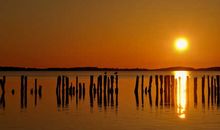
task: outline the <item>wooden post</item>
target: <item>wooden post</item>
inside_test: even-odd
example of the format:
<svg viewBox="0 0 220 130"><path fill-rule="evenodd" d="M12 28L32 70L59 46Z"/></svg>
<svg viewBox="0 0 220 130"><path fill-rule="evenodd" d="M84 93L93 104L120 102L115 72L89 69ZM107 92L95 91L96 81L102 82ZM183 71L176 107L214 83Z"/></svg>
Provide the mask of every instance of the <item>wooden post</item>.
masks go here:
<svg viewBox="0 0 220 130"><path fill-rule="evenodd" d="M64 88L65 90L64 86L65 88L65 76L62 76L62 107L64 107L65 97L65 93Z"/></svg>
<svg viewBox="0 0 220 130"><path fill-rule="evenodd" d="M66 105L70 104L69 103L69 79L70 78L66 77Z"/></svg>
<svg viewBox="0 0 220 130"><path fill-rule="evenodd" d="M0 84L2 91L2 93L5 93L5 89L6 77L4 75L2 80L1 78L0 80Z"/></svg>
<svg viewBox="0 0 220 130"><path fill-rule="evenodd" d="M175 100L174 96L175 94L175 86L174 88L175 84L175 78L173 74L171 77L171 105L174 106L174 101L175 103L174 99Z"/></svg>
<svg viewBox="0 0 220 130"><path fill-rule="evenodd" d="M93 83L94 85L93 79L93 75L91 75L90 78L90 86L89 91L90 89L90 95L92 95L93 91Z"/></svg>
<svg viewBox="0 0 220 130"><path fill-rule="evenodd" d="M210 89L211 91L210 84L210 80L209 76L207 76L208 86L208 107L210 104Z"/></svg>
<svg viewBox="0 0 220 130"><path fill-rule="evenodd" d="M194 106L197 106L197 77L195 77L194 80Z"/></svg>
<svg viewBox="0 0 220 130"><path fill-rule="evenodd" d="M115 93L117 96L118 92L118 75L116 73L116 84Z"/></svg>
<svg viewBox="0 0 220 130"><path fill-rule="evenodd" d="M35 102L35 106L37 106L37 79L35 79L35 85L34 90Z"/></svg>
<svg viewBox="0 0 220 130"><path fill-rule="evenodd" d="M142 103L142 107L144 107L144 75L142 75L141 86L141 95Z"/></svg>
<svg viewBox="0 0 220 130"><path fill-rule="evenodd" d="M161 84L160 88L160 92L162 95L163 91L163 75L160 75L160 86Z"/></svg>
<svg viewBox="0 0 220 130"><path fill-rule="evenodd" d="M213 97L214 85L214 80L212 75L211 80L211 103L213 106Z"/></svg>
<svg viewBox="0 0 220 130"><path fill-rule="evenodd" d="M107 73L105 71L104 80L104 93L106 93L107 81Z"/></svg>
<svg viewBox="0 0 220 130"><path fill-rule="evenodd" d="M218 75L216 76L217 82L217 105L220 105L220 76Z"/></svg>
<svg viewBox="0 0 220 130"><path fill-rule="evenodd" d="M170 76L168 74L167 79L167 85L168 89L167 90L168 94L167 97L168 95L167 100L168 98L167 102L168 100L168 105L170 105L170 86L171 88L170 83Z"/></svg>
<svg viewBox="0 0 220 130"><path fill-rule="evenodd" d="M76 76L76 93L78 93L78 88L79 90L78 85L78 76Z"/></svg>
<svg viewBox="0 0 220 130"><path fill-rule="evenodd" d="M139 76L137 76L136 79L136 81L134 93L137 94L138 94L138 90L139 82Z"/></svg>
<svg viewBox="0 0 220 130"><path fill-rule="evenodd" d="M205 96L204 92L205 86L205 76L203 76L202 79L202 104L205 105Z"/></svg>
<svg viewBox="0 0 220 130"><path fill-rule="evenodd" d="M114 91L114 86L113 88L114 84L114 77L115 76L111 75L111 93L115 92Z"/></svg>
<svg viewBox="0 0 220 130"><path fill-rule="evenodd" d="M152 76L150 76L149 85L148 91L150 94L152 87L152 80L153 82Z"/></svg>

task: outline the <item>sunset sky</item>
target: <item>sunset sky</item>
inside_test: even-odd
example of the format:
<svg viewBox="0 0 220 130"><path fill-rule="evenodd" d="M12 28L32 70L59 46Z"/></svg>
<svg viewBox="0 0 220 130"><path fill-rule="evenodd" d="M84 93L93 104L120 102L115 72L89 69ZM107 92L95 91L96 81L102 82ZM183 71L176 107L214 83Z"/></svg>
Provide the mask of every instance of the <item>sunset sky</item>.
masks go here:
<svg viewBox="0 0 220 130"><path fill-rule="evenodd" d="M220 66L220 0L126 0L0 0L0 66L42 67L78 67L89 66L123 68L155 68L177 66L201 67ZM187 51L179 51L175 49L174 42L179 37L186 37L189 43Z"/></svg>

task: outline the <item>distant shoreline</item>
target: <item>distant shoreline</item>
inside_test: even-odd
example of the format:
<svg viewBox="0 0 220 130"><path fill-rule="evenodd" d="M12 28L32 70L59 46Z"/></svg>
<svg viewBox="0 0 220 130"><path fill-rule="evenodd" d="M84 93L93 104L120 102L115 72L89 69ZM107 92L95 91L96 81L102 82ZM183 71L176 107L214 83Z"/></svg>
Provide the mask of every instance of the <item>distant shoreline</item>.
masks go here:
<svg viewBox="0 0 220 130"><path fill-rule="evenodd" d="M106 68L90 67L81 67L65 68L33 68L17 67L0 67L0 71L178 71L182 70L189 71L220 71L220 67L216 67L202 68L197 68L197 69L190 67L171 67L165 68L153 69L137 68Z"/></svg>

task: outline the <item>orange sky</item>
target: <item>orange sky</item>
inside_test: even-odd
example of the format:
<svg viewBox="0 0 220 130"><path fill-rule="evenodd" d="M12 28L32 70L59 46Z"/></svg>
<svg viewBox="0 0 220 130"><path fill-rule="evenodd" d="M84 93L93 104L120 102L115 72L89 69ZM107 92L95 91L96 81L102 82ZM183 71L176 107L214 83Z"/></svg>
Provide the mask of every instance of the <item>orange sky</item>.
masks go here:
<svg viewBox="0 0 220 130"><path fill-rule="evenodd" d="M219 53L220 43L220 0L186 0L182 1L172 0L82 0L24 0L14 0L8 1L4 0L0 2L0 66L48 67L68 67L91 66L103 67L140 68L154 68L176 66L206 67L213 66L220 66L220 57ZM173 41L180 36L186 36L189 40L189 47L187 51L181 53L175 50Z"/></svg>

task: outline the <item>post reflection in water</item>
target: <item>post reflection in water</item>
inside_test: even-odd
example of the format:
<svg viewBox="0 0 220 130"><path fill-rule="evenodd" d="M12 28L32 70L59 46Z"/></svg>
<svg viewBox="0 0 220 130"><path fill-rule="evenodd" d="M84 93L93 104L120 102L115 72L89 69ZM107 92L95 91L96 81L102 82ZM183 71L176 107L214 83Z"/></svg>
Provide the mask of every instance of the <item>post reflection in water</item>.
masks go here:
<svg viewBox="0 0 220 130"><path fill-rule="evenodd" d="M175 71L175 78L177 82L177 96L176 94L177 102L177 113L179 117L179 118L184 119L186 117L185 113L187 102L187 75L188 75L187 71Z"/></svg>

